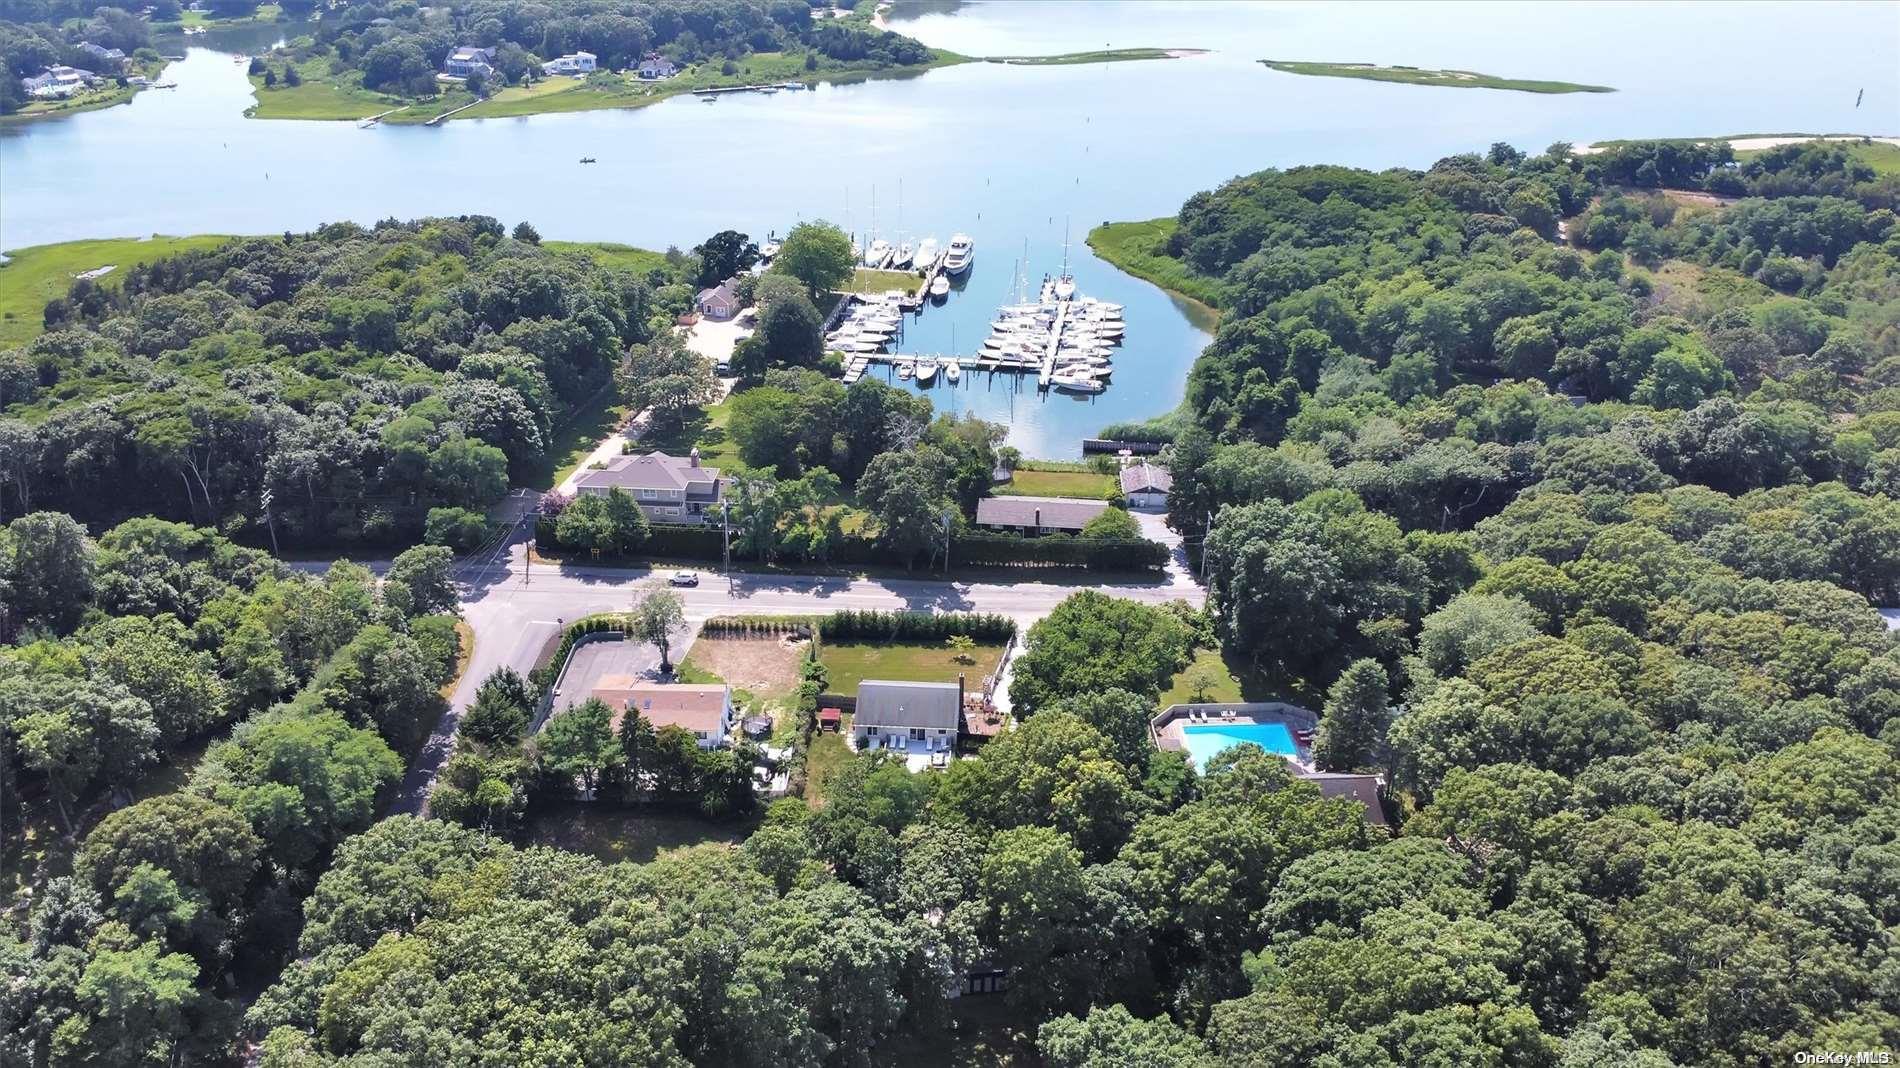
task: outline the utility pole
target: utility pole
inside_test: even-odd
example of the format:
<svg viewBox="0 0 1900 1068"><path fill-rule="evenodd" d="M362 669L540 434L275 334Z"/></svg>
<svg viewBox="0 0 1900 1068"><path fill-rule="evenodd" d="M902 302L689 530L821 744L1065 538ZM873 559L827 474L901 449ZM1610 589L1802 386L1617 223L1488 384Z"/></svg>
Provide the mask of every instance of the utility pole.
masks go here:
<svg viewBox="0 0 1900 1068"><path fill-rule="evenodd" d="M531 583L531 575L532 561L535 549L535 539L531 537L526 543L526 550L524 558L524 586Z"/></svg>
<svg viewBox="0 0 1900 1068"><path fill-rule="evenodd" d="M942 513L942 523L944 538L943 554L944 558L944 572L946 579L950 576L951 558L951 535L953 512L947 509Z"/></svg>
<svg viewBox="0 0 1900 1068"><path fill-rule="evenodd" d="M730 501L722 501L722 537L723 565L728 586L728 596L733 596L734 588L731 566L730 545Z"/></svg>
<svg viewBox="0 0 1900 1068"><path fill-rule="evenodd" d="M260 502L265 513L269 531L273 546L273 555L280 555L271 507L273 500L273 495L271 489L265 488L260 497Z"/></svg>

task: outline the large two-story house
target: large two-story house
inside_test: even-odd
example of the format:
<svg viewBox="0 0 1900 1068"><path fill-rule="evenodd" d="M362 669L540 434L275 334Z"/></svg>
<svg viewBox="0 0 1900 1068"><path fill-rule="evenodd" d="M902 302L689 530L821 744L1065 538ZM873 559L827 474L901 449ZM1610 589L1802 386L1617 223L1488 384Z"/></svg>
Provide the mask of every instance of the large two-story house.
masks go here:
<svg viewBox="0 0 1900 1068"><path fill-rule="evenodd" d="M479 75L486 79L494 74L495 49L472 46L459 46L453 50L445 60L442 73L452 77L466 78L472 75Z"/></svg>
<svg viewBox="0 0 1900 1068"><path fill-rule="evenodd" d="M701 466L697 448L686 457L676 457L660 452L626 455L609 462L605 468L588 472L577 480L577 494L604 495L617 488L631 495L652 524L702 525L718 512L724 492L717 468Z"/></svg>

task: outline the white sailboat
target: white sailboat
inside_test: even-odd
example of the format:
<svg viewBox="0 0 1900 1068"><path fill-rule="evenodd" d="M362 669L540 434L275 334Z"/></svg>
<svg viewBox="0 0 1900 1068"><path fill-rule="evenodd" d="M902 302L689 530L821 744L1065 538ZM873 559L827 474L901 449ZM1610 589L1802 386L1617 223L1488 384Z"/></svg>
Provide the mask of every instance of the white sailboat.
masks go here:
<svg viewBox="0 0 1900 1068"><path fill-rule="evenodd" d="M1053 296L1060 301L1070 301L1075 295L1075 283L1069 268L1069 249L1070 245L1069 222L1065 216L1064 254L1061 274L1055 282L1053 288Z"/></svg>
<svg viewBox="0 0 1900 1068"><path fill-rule="evenodd" d="M1054 388L1066 392L1090 394L1098 394L1106 390L1106 384L1092 375L1077 372L1051 374L1049 382Z"/></svg>
<svg viewBox="0 0 1900 1068"><path fill-rule="evenodd" d="M936 238L933 236L925 238L918 243L912 262L914 269L921 271L927 270L934 266L938 257L940 247Z"/></svg>
<svg viewBox="0 0 1900 1068"><path fill-rule="evenodd" d="M882 269L888 265L893 254L889 242L882 239L876 239L872 243L866 253L863 263L865 267L873 269Z"/></svg>
<svg viewBox="0 0 1900 1068"><path fill-rule="evenodd" d="M955 383L959 381L961 376L961 368L959 363L953 360L944 365L944 375L947 381L951 383Z"/></svg>

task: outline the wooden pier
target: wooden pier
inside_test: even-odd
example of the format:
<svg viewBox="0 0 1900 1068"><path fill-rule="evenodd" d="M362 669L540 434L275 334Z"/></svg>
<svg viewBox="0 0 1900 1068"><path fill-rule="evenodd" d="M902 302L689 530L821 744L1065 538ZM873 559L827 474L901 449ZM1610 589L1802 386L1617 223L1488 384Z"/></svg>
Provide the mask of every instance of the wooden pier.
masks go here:
<svg viewBox="0 0 1900 1068"><path fill-rule="evenodd" d="M967 355L893 353L858 353L846 355L842 380L847 386L859 380L875 366L884 365L894 368L910 367L914 371L919 363L935 362L940 368L954 362L962 371L1032 375L1040 373L1040 366L1037 362L1020 357L991 354ZM1039 385L1047 387L1047 380L1039 377Z"/></svg>

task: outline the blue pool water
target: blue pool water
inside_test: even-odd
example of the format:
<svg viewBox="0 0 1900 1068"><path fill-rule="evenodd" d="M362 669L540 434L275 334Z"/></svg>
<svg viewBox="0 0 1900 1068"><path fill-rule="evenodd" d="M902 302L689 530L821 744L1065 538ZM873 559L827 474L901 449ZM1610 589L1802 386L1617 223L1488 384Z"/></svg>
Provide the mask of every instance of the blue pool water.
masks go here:
<svg viewBox="0 0 1900 1068"><path fill-rule="evenodd" d="M1191 762L1197 770L1204 769L1208 762L1225 749L1245 743L1252 743L1269 752L1291 757L1297 756L1297 746L1287 726L1281 723L1236 723L1232 724L1196 724L1182 726L1183 741Z"/></svg>

